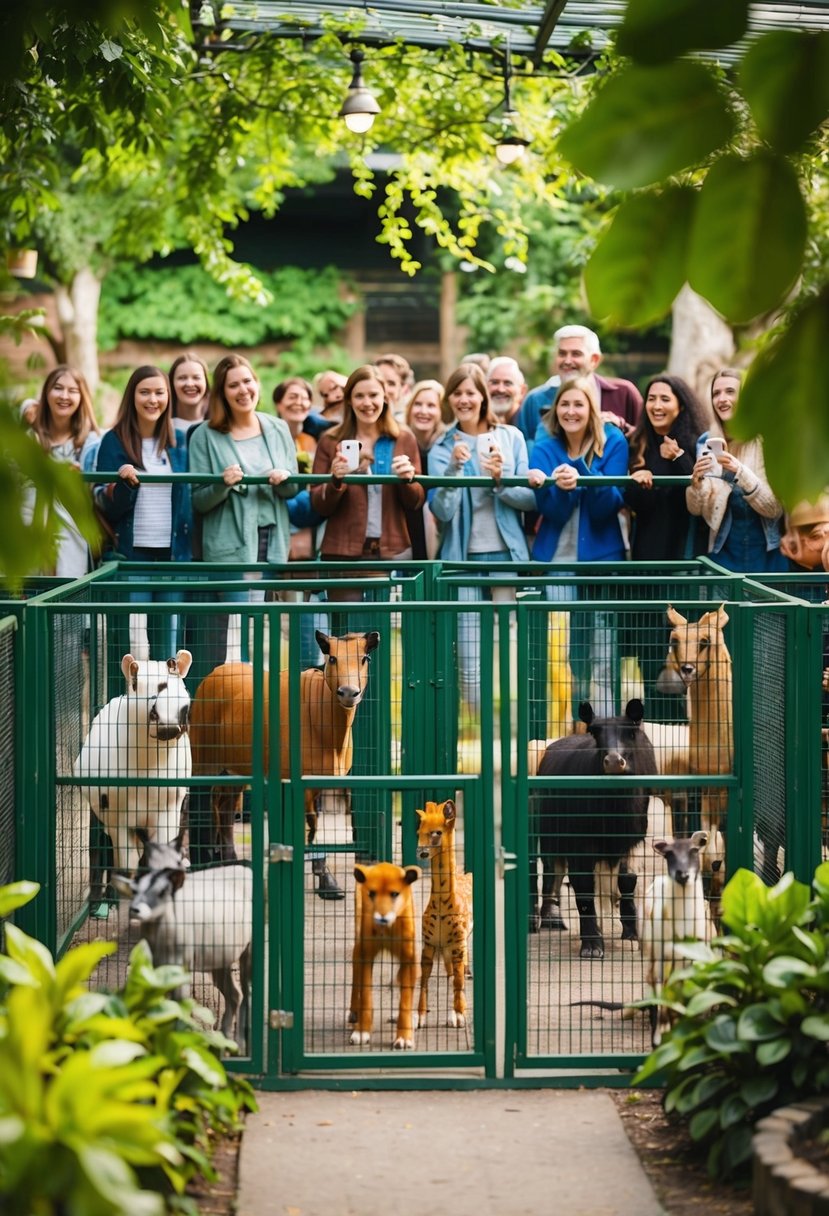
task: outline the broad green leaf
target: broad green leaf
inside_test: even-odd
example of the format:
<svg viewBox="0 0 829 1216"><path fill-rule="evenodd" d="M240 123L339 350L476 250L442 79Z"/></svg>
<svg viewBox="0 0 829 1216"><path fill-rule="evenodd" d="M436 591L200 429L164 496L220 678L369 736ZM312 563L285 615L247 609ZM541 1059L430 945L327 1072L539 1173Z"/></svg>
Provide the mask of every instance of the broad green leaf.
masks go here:
<svg viewBox="0 0 829 1216"><path fill-rule="evenodd" d="M739 1125L728 1130L723 1140L720 1158L720 1164L725 1176L729 1177L733 1174L750 1158L752 1150L753 1130L749 1125Z"/></svg>
<svg viewBox="0 0 829 1216"><path fill-rule="evenodd" d="M27 967L40 983L53 980L55 972L52 955L44 945L10 923L5 929L7 953L9 957Z"/></svg>
<svg viewBox="0 0 829 1216"><path fill-rule="evenodd" d="M734 130L734 119L710 72L699 63L685 60L662 67L627 67L611 78L591 102L586 111L566 128L559 141L559 151L576 169L597 181L625 189L650 185L698 163L729 140Z"/></svg>
<svg viewBox="0 0 829 1216"><path fill-rule="evenodd" d="M817 1039L824 1042L829 1042L829 1015L826 1014L822 1015L813 1015L805 1018L801 1024L801 1032L811 1038Z"/></svg>
<svg viewBox="0 0 829 1216"><path fill-rule="evenodd" d="M740 408L731 425L739 439L762 433L766 467L772 486L789 508L801 499L815 500L829 482L829 418L825 411L816 409L814 403L822 400L829 380L829 290L824 290L820 295L808 301L793 318L785 332L761 351L753 362L740 397Z"/></svg>
<svg viewBox="0 0 829 1216"><path fill-rule="evenodd" d="M103 958L117 951L117 942L97 941L78 945L71 950L56 964L56 978L61 991L65 994L69 994L80 984L84 984Z"/></svg>
<svg viewBox="0 0 829 1216"><path fill-rule="evenodd" d="M748 0L669 0L628 0L616 44L619 52L641 63L660 63L689 51L710 50L729 45L743 37L747 29Z"/></svg>
<svg viewBox="0 0 829 1216"><path fill-rule="evenodd" d="M782 1036L758 1045L755 1055L758 1065L765 1067L775 1065L788 1057L792 1048L792 1040L787 1036Z"/></svg>
<svg viewBox="0 0 829 1216"><path fill-rule="evenodd" d="M743 58L739 72L739 81L761 136L780 153L799 152L811 136L829 116L829 32L784 30L770 31L751 45Z"/></svg>
<svg viewBox="0 0 829 1216"><path fill-rule="evenodd" d="M208 1084L214 1087L220 1087L226 1083L227 1077L224 1068L217 1058L207 1050L194 1043L186 1048L182 1054L187 1065Z"/></svg>
<svg viewBox="0 0 829 1216"><path fill-rule="evenodd" d="M814 966L802 960L788 956L780 956L771 959L763 968L763 979L770 987L784 989L804 978L814 978L817 973Z"/></svg>
<svg viewBox="0 0 829 1216"><path fill-rule="evenodd" d="M776 1038L785 1032L779 1020L775 1017L767 1004L756 1004L747 1007L741 1012L737 1024L737 1032L740 1039L751 1041L762 1041Z"/></svg>
<svg viewBox="0 0 829 1216"><path fill-rule="evenodd" d="M144 1048L139 1044L133 1041L121 1040L111 1040L96 1044L89 1053L90 1061L96 1068L117 1068L129 1063L139 1057L145 1054Z"/></svg>
<svg viewBox="0 0 829 1216"><path fill-rule="evenodd" d="M736 871L723 890L722 899L722 918L736 934L747 926L758 923L760 910L767 898L767 890L759 876L748 870L741 868ZM743 414L744 390L741 394L739 417Z"/></svg>
<svg viewBox="0 0 829 1216"><path fill-rule="evenodd" d="M694 1141L703 1140L717 1125L719 1121L719 1113L717 1107L699 1110L692 1118L689 1124L689 1133Z"/></svg>
<svg viewBox="0 0 829 1216"><path fill-rule="evenodd" d="M4 919L18 908L23 906L32 900L37 894L40 888L39 883L27 881L22 881L0 887L0 919Z"/></svg>
<svg viewBox="0 0 829 1216"><path fill-rule="evenodd" d="M726 1129L744 1118L748 1108L743 1098L738 1094L731 1094L723 1101L719 1111L719 1120L721 1128Z"/></svg>
<svg viewBox="0 0 829 1216"><path fill-rule="evenodd" d="M740 1093L749 1107L755 1107L770 1100L779 1088L777 1080L769 1074L759 1074L744 1081L740 1087ZM764 1044L758 1051L758 1056L760 1050L772 1044Z"/></svg>
<svg viewBox="0 0 829 1216"><path fill-rule="evenodd" d="M686 279L687 248L696 192L688 188L669 187L662 191L638 194L621 204L610 226L597 245L584 272L584 282L592 314L613 326L630 327L649 325L665 316Z"/></svg>
<svg viewBox="0 0 829 1216"><path fill-rule="evenodd" d="M724 1005L733 1007L736 1003L733 997L724 994L715 990L700 990L689 1000L687 1007L687 1016L692 1017L698 1017L707 1013L713 1008Z"/></svg>
<svg viewBox="0 0 829 1216"><path fill-rule="evenodd" d="M731 323L745 323L781 304L796 281L802 266L807 234L807 214L797 175L787 160L762 149L746 158L730 154L719 158L708 173L700 193L692 225L688 259L688 283Z"/></svg>
<svg viewBox="0 0 829 1216"><path fill-rule="evenodd" d="M726 1015L715 1018L711 1025L705 1030L705 1041L711 1049L721 1054L735 1054L746 1051L746 1045L738 1040L737 1027L733 1019Z"/></svg>

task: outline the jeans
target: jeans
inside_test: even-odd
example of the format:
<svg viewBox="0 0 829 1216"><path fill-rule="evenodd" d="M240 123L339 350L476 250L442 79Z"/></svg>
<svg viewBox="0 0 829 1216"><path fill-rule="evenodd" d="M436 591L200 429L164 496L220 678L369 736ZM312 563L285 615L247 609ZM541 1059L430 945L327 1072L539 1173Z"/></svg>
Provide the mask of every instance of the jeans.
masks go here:
<svg viewBox="0 0 829 1216"><path fill-rule="evenodd" d="M481 664L479 619L478 614L464 614L459 614L457 630L457 655L461 695L470 710L476 713L480 710L480 668ZM515 589L511 587L494 587L488 588L460 586L458 590L458 600L462 602L479 602L486 598L494 602L506 602L515 600ZM506 551L472 553L467 555L467 561L478 563L497 563L508 559L509 555ZM488 575L494 581L504 577L490 571Z"/></svg>
<svg viewBox="0 0 829 1216"><path fill-rule="evenodd" d="M570 664L572 675L573 720L578 720L578 706L585 701L589 701L597 717L608 717L617 714L615 691L618 684L618 661L615 655L615 634L611 614L601 611L590 614L582 611L575 611L570 614ZM545 586L545 597L551 601L572 601L578 599L578 589L575 585L558 584Z"/></svg>

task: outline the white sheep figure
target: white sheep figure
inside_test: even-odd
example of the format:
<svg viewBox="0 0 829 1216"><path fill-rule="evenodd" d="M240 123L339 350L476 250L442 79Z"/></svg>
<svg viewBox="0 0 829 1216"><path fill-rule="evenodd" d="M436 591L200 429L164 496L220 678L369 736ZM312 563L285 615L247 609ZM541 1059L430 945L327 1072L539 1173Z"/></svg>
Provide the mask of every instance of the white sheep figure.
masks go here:
<svg viewBox="0 0 829 1216"><path fill-rule="evenodd" d="M134 878L119 873L112 877L119 892L129 899L130 920L140 925L142 938L149 944L155 967L176 964L192 972L209 972L225 1003L220 1028L230 1038L236 1021L236 1043L243 1053L248 1043L253 884L251 867L240 863L218 866L196 871L189 871L184 856L173 846L157 843L139 832L148 869ZM180 998L189 996L191 987L187 983L176 993ZM240 982L236 980L233 969L238 962Z"/></svg>
<svg viewBox="0 0 829 1216"><path fill-rule="evenodd" d="M142 828L147 836L167 843L179 837L182 805L187 794L193 765L188 734L190 697L183 681L193 661L190 651L182 650L165 662L136 660L131 653L124 656L120 665L127 684L126 693L107 702L94 719L74 766L75 777L158 779L159 784L82 786L82 793L113 842L115 868L133 873L140 862L136 831ZM182 781L179 786L161 784L170 778Z"/></svg>

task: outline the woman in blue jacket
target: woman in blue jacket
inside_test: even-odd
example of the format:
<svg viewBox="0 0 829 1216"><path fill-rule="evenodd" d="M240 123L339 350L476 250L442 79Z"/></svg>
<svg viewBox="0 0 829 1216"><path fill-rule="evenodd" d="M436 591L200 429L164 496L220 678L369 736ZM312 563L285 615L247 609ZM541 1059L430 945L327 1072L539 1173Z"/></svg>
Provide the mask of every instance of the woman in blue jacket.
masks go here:
<svg viewBox="0 0 829 1216"><path fill-rule="evenodd" d="M623 561L626 553L618 514L624 505L621 487L589 485L591 477L628 474L628 442L618 427L603 423L592 377L565 380L544 420L547 435L535 443L528 481L533 488L541 521L533 550L533 560L568 566L571 575L577 562ZM614 638L608 615L600 612L589 618L585 613L573 613L570 620L570 660L572 669L574 717L580 702L588 699L599 716L615 714ZM576 588L560 584L546 588L549 599L576 599Z"/></svg>
<svg viewBox="0 0 829 1216"><path fill-rule="evenodd" d="M192 518L189 486L183 482L141 484L139 473L183 473L188 469L186 444L177 442L172 420L170 386L166 373L153 366L141 366L130 376L113 427L102 436L97 458L97 470L117 473L118 479L95 490L97 506L112 528L114 538L108 555L141 562L189 561L191 557L190 537ZM173 615L154 616L152 656L145 614L130 616L130 651L138 659L167 659L176 653L177 618ZM136 602L161 602L179 599L179 594L155 590L148 578L143 589L129 597Z"/></svg>
<svg viewBox="0 0 829 1216"><path fill-rule="evenodd" d="M529 560L521 513L535 509L534 495L526 488L501 486L501 477L523 476L528 470L526 443L519 429L499 423L491 408L487 383L479 365L462 363L447 379L443 402L444 416L454 421L429 451L428 474L457 478L456 484L436 488L429 493L428 506L436 519L440 536L437 557L446 561L480 562L493 579L499 562ZM471 708L478 709L480 658L476 616L462 614L458 626L458 662L464 699ZM479 587L460 587L459 600L481 599L483 592ZM490 485L473 488L463 484L467 476L492 478ZM513 589L489 589L492 599L514 599Z"/></svg>

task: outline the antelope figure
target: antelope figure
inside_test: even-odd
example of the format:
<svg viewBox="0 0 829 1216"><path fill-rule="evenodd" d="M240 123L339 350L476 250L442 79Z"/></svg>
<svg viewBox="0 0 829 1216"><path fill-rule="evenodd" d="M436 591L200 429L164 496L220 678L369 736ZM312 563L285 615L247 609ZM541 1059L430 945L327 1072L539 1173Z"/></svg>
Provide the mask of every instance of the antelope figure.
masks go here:
<svg viewBox="0 0 829 1216"><path fill-rule="evenodd" d="M733 770L732 664L722 631L729 618L721 604L718 609L706 613L695 623L690 623L672 607L667 608L667 618L672 627L666 666L676 671L690 694L689 767L691 774L728 774ZM708 837L708 847L704 854L704 868L707 876L718 875L715 884L720 884L724 875L724 839L721 831L727 806L727 791L723 788L706 788L702 794L701 824Z"/></svg>
<svg viewBox="0 0 829 1216"><path fill-rule="evenodd" d="M417 1024L424 1027L428 1008L428 987L436 953L441 955L448 975L452 975L454 991L453 1007L446 1024L453 1027L465 1027L466 1021L465 978L469 970L469 939L472 929L472 893L473 877L471 873L457 874L454 831L456 819L455 802L449 800L441 804L427 801L425 810L416 810L420 820L418 832L418 859L431 861L431 888L429 900L423 915L423 941L421 957L421 982Z"/></svg>

